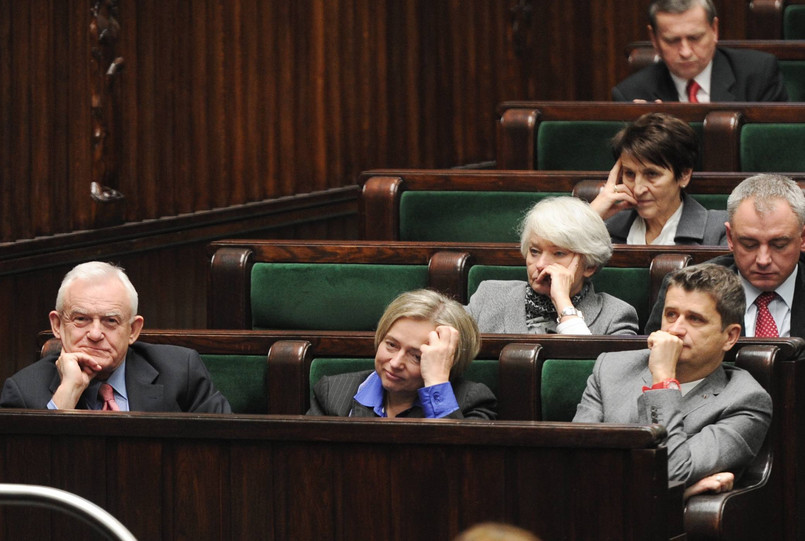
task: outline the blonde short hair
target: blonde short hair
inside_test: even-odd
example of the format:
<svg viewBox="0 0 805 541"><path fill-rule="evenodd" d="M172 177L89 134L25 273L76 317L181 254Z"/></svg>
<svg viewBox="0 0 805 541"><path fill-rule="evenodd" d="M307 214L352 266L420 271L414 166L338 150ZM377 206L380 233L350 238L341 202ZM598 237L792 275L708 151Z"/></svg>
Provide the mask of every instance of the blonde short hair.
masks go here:
<svg viewBox="0 0 805 541"><path fill-rule="evenodd" d="M435 326L446 325L455 328L459 334L459 341L450 375L451 380L461 375L479 352L481 342L479 330L474 320L460 303L434 291L421 289L403 293L393 300L388 306L378 322L374 343L376 349L384 338L393 324L398 320L404 318L432 322Z"/></svg>

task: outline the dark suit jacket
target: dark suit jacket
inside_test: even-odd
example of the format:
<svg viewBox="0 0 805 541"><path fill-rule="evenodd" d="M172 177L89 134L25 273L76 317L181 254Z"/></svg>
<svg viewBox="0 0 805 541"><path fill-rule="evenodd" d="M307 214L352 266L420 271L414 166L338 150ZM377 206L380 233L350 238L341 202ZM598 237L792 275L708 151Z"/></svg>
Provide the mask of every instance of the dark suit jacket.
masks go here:
<svg viewBox="0 0 805 541"><path fill-rule="evenodd" d="M651 386L652 378L648 365L649 350L602 353L595 364L573 422L662 424L667 429L667 438L669 479L683 481L689 485L710 474L722 471L737 471L747 466L760 449L771 421L772 405L771 397L749 373L737 367L721 365L683 397L680 392L673 390L657 390L642 392L643 386Z"/></svg>
<svg viewBox="0 0 805 541"><path fill-rule="evenodd" d="M127 351L125 379L130 411L232 413L227 400L213 385L208 371L198 353L192 349L168 345L158 345L136 342ZM0 408L14 408L46 409L61 380L54 362L58 356L50 355L21 370L6 380L0 395ZM87 409L86 402L83 396L76 407L80 409Z"/></svg>
<svg viewBox="0 0 805 541"><path fill-rule="evenodd" d="M682 192L682 199L684 205L674 240L676 245L695 245L718 246L727 244L725 224L728 218L727 212L722 210L707 210L693 198ZM638 215L636 210L622 211L608 219L605 223L613 243L625 244L633 222Z"/></svg>
<svg viewBox="0 0 805 541"><path fill-rule="evenodd" d="M376 417L374 410L355 401L354 397L360 384L374 371L370 370L322 377L314 387L314 395L307 415L348 417L352 410L352 417ZM460 408L445 417L454 418L496 419L497 400L492 392L486 385L458 378L451 382L456 399ZM424 418L424 413L421 407L415 406L399 417Z"/></svg>
<svg viewBox="0 0 805 541"><path fill-rule="evenodd" d="M754 50L724 48L718 47L714 56L711 77L711 102L781 102L788 101L787 92L775 56ZM637 99L652 101L659 99L665 102L679 102L678 94L666 65L662 62L657 62L632 75L612 89L613 101L630 101Z"/></svg>
<svg viewBox="0 0 805 541"><path fill-rule="evenodd" d="M791 310L790 336L805 338L805 254L800 253L798 273ZM645 328L645 333L649 334L660 329L668 281L666 276L661 286L656 303L653 307ZM738 272L732 253L712 259L708 262L722 265L737 273ZM742 335L746 332L742 326Z"/></svg>

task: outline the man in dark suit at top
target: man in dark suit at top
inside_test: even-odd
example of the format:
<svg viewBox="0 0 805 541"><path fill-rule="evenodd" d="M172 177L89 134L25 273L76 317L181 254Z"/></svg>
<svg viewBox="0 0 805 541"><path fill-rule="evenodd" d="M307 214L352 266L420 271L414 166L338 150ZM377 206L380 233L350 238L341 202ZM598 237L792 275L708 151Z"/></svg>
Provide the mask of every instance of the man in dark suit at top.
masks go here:
<svg viewBox="0 0 805 541"><path fill-rule="evenodd" d="M745 336L792 336L805 337L805 259L802 252L805 248L805 196L796 182L782 175L760 174L745 179L730 194L727 205L728 219L726 225L728 245L732 254L718 257L710 261L729 268L739 274L746 298L746 308L743 328ZM660 327L667 280L663 284L646 326L645 333L651 333Z"/></svg>
<svg viewBox="0 0 805 541"><path fill-rule="evenodd" d="M662 61L647 67L618 84L612 91L614 101L659 101L703 103L712 102L782 102L789 100L776 59L773 55L751 50L722 48L718 46L718 20L712 0L654 0L649 7L649 36Z"/></svg>
<svg viewBox="0 0 805 541"><path fill-rule="evenodd" d="M56 308L49 315L52 331L62 342L61 354L48 356L25 368L6 380L0 395L0 407L43 409L88 409L120 411L184 411L222 413L231 413L229 402L215 387L198 353L193 350L174 346L135 343L143 326L143 316L137 315L138 299L137 292L122 269L109 264L95 261L78 265L65 276L57 295Z"/></svg>

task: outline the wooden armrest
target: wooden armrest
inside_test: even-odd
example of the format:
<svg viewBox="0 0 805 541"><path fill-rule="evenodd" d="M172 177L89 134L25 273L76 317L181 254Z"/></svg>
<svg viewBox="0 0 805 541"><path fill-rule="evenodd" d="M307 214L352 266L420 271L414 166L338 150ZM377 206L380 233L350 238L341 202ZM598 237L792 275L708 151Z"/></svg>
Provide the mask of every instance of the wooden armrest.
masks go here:
<svg viewBox="0 0 805 541"><path fill-rule="evenodd" d="M501 351L499 358L498 409L500 418L506 420L539 420L541 416L541 405L539 401L539 389L541 381L540 364L538 360L542 347L538 344L524 344L512 343L506 345Z"/></svg>

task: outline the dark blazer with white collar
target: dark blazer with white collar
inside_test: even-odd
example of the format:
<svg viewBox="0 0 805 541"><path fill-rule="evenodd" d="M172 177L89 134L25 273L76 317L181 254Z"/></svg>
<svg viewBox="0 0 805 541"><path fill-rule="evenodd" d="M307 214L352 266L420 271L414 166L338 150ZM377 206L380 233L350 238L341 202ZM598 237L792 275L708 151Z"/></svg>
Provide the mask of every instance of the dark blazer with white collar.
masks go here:
<svg viewBox="0 0 805 541"><path fill-rule="evenodd" d="M315 385L310 408L306 414L319 416L362 417L378 417L373 409L357 402L354 397L359 387L374 370L370 370L322 377ZM493 420L497 418L497 399L486 385L459 378L451 381L453 392L460 408L444 418L461 419L465 418ZM403 413L399 417L424 418L424 412L421 407L416 406Z"/></svg>
<svg viewBox="0 0 805 541"><path fill-rule="evenodd" d="M682 195L683 209L674 239L675 245L690 245L723 246L727 245L725 222L729 219L727 212L722 210L705 209L702 205L683 191ZM639 214L634 209L620 212L604 221L613 243L625 244L632 224Z"/></svg>
<svg viewBox="0 0 805 541"><path fill-rule="evenodd" d="M129 347L127 354L125 379L130 411L232 413L227 399L214 387L207 369L198 353L192 349L168 345L158 345L136 342ZM14 408L46 409L61 380L55 362L57 355L50 355L21 370L6 380L0 395L0 408ZM87 409L86 401L83 396L75 408Z"/></svg>
<svg viewBox="0 0 805 541"><path fill-rule="evenodd" d="M643 386L652 386L652 377L648 367L649 350L603 353L598 357L573 421L576 422L662 424L667 430L669 480L683 481L688 485L716 472L729 471L737 472L748 465L760 449L771 421L772 405L771 397L749 373L733 366L721 365L683 397L678 390L657 390L642 392Z"/></svg>
<svg viewBox="0 0 805 541"><path fill-rule="evenodd" d="M788 95L776 58L771 54L745 49L733 49L718 47L714 56L711 77L711 102L788 102ZM659 99L665 102L679 102L678 93L669 72L664 62L657 62L632 75L613 88L612 93L613 100L630 102L636 99L643 99L651 102Z"/></svg>
<svg viewBox="0 0 805 541"><path fill-rule="evenodd" d="M793 300L791 309L790 336L805 338L805 254L800 253ZM668 278L666 275L661 285L657 300L653 307L645 327L645 334L649 334L661 328L662 316L666 294ZM715 263L726 267L738 274L733 254L726 254L708 261L708 263ZM745 330L742 324L742 335L745 335Z"/></svg>

